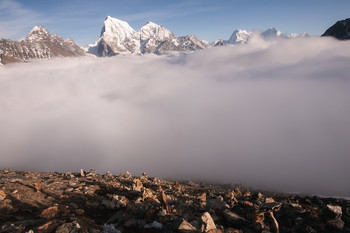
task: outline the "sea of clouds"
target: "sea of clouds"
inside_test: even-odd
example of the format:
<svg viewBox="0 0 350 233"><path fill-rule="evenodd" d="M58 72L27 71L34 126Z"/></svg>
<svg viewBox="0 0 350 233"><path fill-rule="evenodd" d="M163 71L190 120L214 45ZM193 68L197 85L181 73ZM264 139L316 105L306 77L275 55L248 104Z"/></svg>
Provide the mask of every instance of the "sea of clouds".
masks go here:
<svg viewBox="0 0 350 233"><path fill-rule="evenodd" d="M109 58L96 58L92 57L38 61L0 67L0 166L15 169L43 171L73 171L95 169L102 173L108 170L116 174L127 170L137 175L145 172L152 176L201 180L214 182L237 183L258 188L278 191L316 193L321 195L350 196L349 176L350 172L350 42L342 42L327 38L304 38L267 42L253 36L248 45L217 47L186 54L131 56L120 56Z"/></svg>

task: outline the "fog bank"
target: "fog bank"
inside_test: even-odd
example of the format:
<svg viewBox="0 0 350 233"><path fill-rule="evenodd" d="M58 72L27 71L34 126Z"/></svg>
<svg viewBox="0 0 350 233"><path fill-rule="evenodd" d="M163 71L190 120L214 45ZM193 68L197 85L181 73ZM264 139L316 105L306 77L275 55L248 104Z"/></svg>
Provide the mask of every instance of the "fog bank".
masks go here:
<svg viewBox="0 0 350 233"><path fill-rule="evenodd" d="M167 56L149 55L138 57L56 59L0 67L0 168L6 168L42 171L63 171L95 168L101 173L109 170L114 173L127 170L137 174L146 172L151 176L197 179L230 183L240 183L258 188L292 192L305 192L326 195L350 196L349 178L350 174L350 42L338 42L328 38L305 38L268 42L253 37L248 45L242 46L212 48L189 54L175 54Z"/></svg>

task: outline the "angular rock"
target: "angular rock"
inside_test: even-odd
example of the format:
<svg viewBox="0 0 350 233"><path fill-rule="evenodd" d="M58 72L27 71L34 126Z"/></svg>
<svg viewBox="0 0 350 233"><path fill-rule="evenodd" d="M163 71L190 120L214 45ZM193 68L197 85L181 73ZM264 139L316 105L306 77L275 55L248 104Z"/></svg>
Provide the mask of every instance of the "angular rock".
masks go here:
<svg viewBox="0 0 350 233"><path fill-rule="evenodd" d="M249 201L244 201L243 204L243 206L248 207L252 207L253 205L253 203Z"/></svg>
<svg viewBox="0 0 350 233"><path fill-rule="evenodd" d="M201 232L210 232L208 231L213 230L217 229L215 224L211 216L208 212L205 212L201 217L202 226L201 227Z"/></svg>
<svg viewBox="0 0 350 233"><path fill-rule="evenodd" d="M234 213L226 209L223 211L223 215L225 219L228 223L230 226L234 227L238 227L240 226L244 223L245 219Z"/></svg>
<svg viewBox="0 0 350 233"><path fill-rule="evenodd" d="M113 175L110 171L107 171L105 174L105 176L110 178L114 176Z"/></svg>
<svg viewBox="0 0 350 233"><path fill-rule="evenodd" d="M103 228L101 233L122 233L118 230L114 228L116 227L112 224L105 224L104 223Z"/></svg>
<svg viewBox="0 0 350 233"><path fill-rule="evenodd" d="M265 203L273 203L276 201L271 197L269 197L265 199Z"/></svg>
<svg viewBox="0 0 350 233"><path fill-rule="evenodd" d="M83 169L80 170L80 175L81 177L85 177L85 173Z"/></svg>
<svg viewBox="0 0 350 233"><path fill-rule="evenodd" d="M124 223L124 226L128 228L133 227L137 227L138 225L138 220L136 218L132 218L128 220Z"/></svg>
<svg viewBox="0 0 350 233"><path fill-rule="evenodd" d="M269 211L267 214L269 219L271 231L274 233L279 233L279 225L272 211Z"/></svg>
<svg viewBox="0 0 350 233"><path fill-rule="evenodd" d="M79 224L78 223L74 223L70 222L72 223L66 223L61 225L57 228L56 233L79 233L81 232L81 228Z"/></svg>
<svg viewBox="0 0 350 233"><path fill-rule="evenodd" d="M35 190L38 192L42 192L43 190L43 188L41 184L36 182L35 185Z"/></svg>
<svg viewBox="0 0 350 233"><path fill-rule="evenodd" d="M110 200L104 199L101 204L105 206L107 209L111 209L112 210L116 207L114 202Z"/></svg>
<svg viewBox="0 0 350 233"><path fill-rule="evenodd" d="M163 227L164 226L160 223L156 221L151 222L153 223L147 224L145 225L144 228L149 229L151 228L156 229L162 229Z"/></svg>
<svg viewBox="0 0 350 233"><path fill-rule="evenodd" d="M336 206L328 204L327 206L328 210L332 213L332 218L341 218L342 214L342 207L340 206Z"/></svg>
<svg viewBox="0 0 350 233"><path fill-rule="evenodd" d="M340 219L336 219L332 220L328 220L327 222L327 225L330 226L330 227L340 231L344 229L345 224L344 221L343 221Z"/></svg>
<svg viewBox="0 0 350 233"><path fill-rule="evenodd" d="M138 179L134 179L133 182L132 190L135 191L141 192L141 191L143 187L143 186L142 182Z"/></svg>
<svg viewBox="0 0 350 233"><path fill-rule="evenodd" d="M44 209L40 215L41 218L50 219L56 218L62 216L67 216L68 214L68 210L66 206L62 205L55 205L57 206L50 207L46 209Z"/></svg>
<svg viewBox="0 0 350 233"><path fill-rule="evenodd" d="M161 198L161 202L164 206L166 211L168 212L166 213L171 213L171 211L168 203L167 202L167 198L164 192L165 191L162 191Z"/></svg>
<svg viewBox="0 0 350 233"><path fill-rule="evenodd" d="M207 199L206 194L205 192L203 193L198 196L197 195L197 199L203 202L206 202Z"/></svg>
<svg viewBox="0 0 350 233"><path fill-rule="evenodd" d="M270 203L264 203L259 206L260 211L266 211L264 212L271 211L277 211L281 208L282 204L282 203L277 202L274 202Z"/></svg>
<svg viewBox="0 0 350 233"><path fill-rule="evenodd" d="M215 198L207 199L206 205L207 209L222 209L226 208L226 204L223 199L222 197L219 197Z"/></svg>
<svg viewBox="0 0 350 233"><path fill-rule="evenodd" d="M185 220L182 220L182 221L178 227L177 230L182 233L189 233L193 232L191 233L197 232L197 229L192 225Z"/></svg>
<svg viewBox="0 0 350 233"><path fill-rule="evenodd" d="M54 232L59 225L59 222L55 221L50 221L42 225L37 228L37 232L41 233Z"/></svg>
<svg viewBox="0 0 350 233"><path fill-rule="evenodd" d="M6 197L6 195L4 191L2 190L0 190L0 201L3 201Z"/></svg>

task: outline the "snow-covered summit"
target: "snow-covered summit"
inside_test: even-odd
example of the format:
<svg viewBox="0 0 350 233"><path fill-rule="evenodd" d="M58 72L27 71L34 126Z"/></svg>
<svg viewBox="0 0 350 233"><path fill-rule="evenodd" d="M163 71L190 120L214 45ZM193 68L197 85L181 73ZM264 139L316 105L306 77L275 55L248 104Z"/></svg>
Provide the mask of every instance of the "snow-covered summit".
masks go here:
<svg viewBox="0 0 350 233"><path fill-rule="evenodd" d="M168 29L161 25L156 24L150 21L148 23L141 27L140 32L141 40L152 39L158 40L159 41L163 41L168 39L172 39L175 37L173 33Z"/></svg>
<svg viewBox="0 0 350 233"><path fill-rule="evenodd" d="M139 33L134 30L127 22L109 16L105 19L103 27L101 31L101 35L94 45L89 45L88 52L94 54L98 56L113 56L117 54L138 54L140 46L139 41L139 37L140 39Z"/></svg>
<svg viewBox="0 0 350 233"><path fill-rule="evenodd" d="M208 43L205 43L192 36L182 37L176 38L174 34L170 30L163 26L150 21L141 27L140 31L136 32L127 22L108 16L104 22L104 25L101 32L101 37L96 41L94 45L89 45L87 51L98 56L113 56L119 54L125 55L129 54L136 55L148 53L154 53L159 54L171 51L184 51L200 49L206 47Z"/></svg>
<svg viewBox="0 0 350 233"><path fill-rule="evenodd" d="M104 25L101 32L101 37L104 37L105 41L107 39L115 39L119 41L123 41L129 38L136 38L137 40L137 33L127 22L108 16L107 17L104 22Z"/></svg>
<svg viewBox="0 0 350 233"><path fill-rule="evenodd" d="M211 45L216 46L220 46L236 44L247 44L253 33L245 30L237 29L232 33L231 37L227 40L218 39L212 42ZM263 39L269 41L279 39L290 39L302 37L310 37L310 35L306 33L298 34L293 33L289 34L285 34L280 31L274 27L272 27L262 32L257 30L257 34Z"/></svg>
<svg viewBox="0 0 350 233"><path fill-rule="evenodd" d="M234 31L228 41L229 44L246 44L251 36L252 34L252 32L248 32L245 30L244 30L239 29Z"/></svg>
<svg viewBox="0 0 350 233"><path fill-rule="evenodd" d="M282 32L273 27L270 28L265 31L261 33L261 36L265 39L273 39L283 36Z"/></svg>
<svg viewBox="0 0 350 233"><path fill-rule="evenodd" d="M50 34L47 29L42 26L35 26L28 34L26 38L25 39L29 41L36 41L46 39L50 37Z"/></svg>

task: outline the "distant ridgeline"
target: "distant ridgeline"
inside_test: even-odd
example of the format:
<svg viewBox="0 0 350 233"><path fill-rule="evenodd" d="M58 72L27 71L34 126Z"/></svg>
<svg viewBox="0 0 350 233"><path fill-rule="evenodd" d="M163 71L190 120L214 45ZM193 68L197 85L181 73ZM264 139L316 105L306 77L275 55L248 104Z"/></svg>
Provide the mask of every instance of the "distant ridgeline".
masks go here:
<svg viewBox="0 0 350 233"><path fill-rule="evenodd" d="M135 31L127 22L108 16L104 22L100 37L95 43L87 46L84 49L78 45L70 38L65 40L57 34L51 35L48 30L41 26L35 26L23 40L15 41L4 39L0 39L0 64L7 64L17 62L29 61L35 59L44 59L58 57L67 57L84 56L88 53L100 57L120 55L140 55L148 53L163 54L174 51L193 51L215 46L247 44L253 33L242 30L235 30L228 40L218 39L210 43L199 39L193 35L175 37L171 31L163 26L150 22L146 23L139 31ZM331 36L341 40L346 40L350 39L350 18L338 22L328 29L322 36ZM307 33L299 34L284 34L275 28L271 28L258 34L265 40L285 39L311 36Z"/></svg>
<svg viewBox="0 0 350 233"><path fill-rule="evenodd" d="M342 20L335 23L335 24L325 31L325 33L321 35L323 36L331 36L340 40L349 40L350 38L350 18L344 20Z"/></svg>
<svg viewBox="0 0 350 233"><path fill-rule="evenodd" d="M27 37L18 41L14 41L6 39L0 39L0 51L1 59L0 63L7 64L15 62L28 61L34 59L41 59L57 57L63 57L84 56L86 52L69 37L66 41L60 36L55 34L51 35L44 27L40 26L36 26L28 33Z"/></svg>

